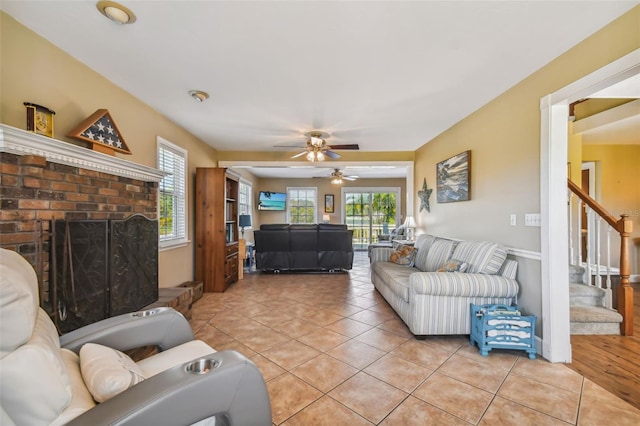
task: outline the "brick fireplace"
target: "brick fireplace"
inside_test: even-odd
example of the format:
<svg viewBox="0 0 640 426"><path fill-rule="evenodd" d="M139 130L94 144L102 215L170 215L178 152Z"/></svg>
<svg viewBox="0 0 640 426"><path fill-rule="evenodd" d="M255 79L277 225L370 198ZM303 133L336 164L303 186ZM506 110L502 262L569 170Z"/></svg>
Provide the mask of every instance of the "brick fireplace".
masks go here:
<svg viewBox="0 0 640 426"><path fill-rule="evenodd" d="M140 214L147 219L158 220L158 184L164 175L158 170L97 152L69 143L42 136L4 125L0 125L0 247L16 251L31 262L38 274L42 306L52 313L51 299L52 269L52 235L57 227L56 237L60 241L60 224L83 221L96 221L117 222ZM154 247L157 259L157 240Z"/></svg>

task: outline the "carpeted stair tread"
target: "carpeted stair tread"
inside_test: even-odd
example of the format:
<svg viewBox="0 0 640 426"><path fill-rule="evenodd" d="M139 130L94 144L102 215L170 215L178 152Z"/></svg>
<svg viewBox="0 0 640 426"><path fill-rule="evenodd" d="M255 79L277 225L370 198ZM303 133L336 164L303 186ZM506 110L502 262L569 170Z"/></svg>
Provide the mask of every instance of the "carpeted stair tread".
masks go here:
<svg viewBox="0 0 640 426"><path fill-rule="evenodd" d="M583 267L576 265L569 265L569 281L572 283L582 283L585 270Z"/></svg>
<svg viewBox="0 0 640 426"><path fill-rule="evenodd" d="M623 318L617 311L603 307L587 306L570 306L570 321L573 323L621 323Z"/></svg>
<svg viewBox="0 0 640 426"><path fill-rule="evenodd" d="M597 287L584 284L572 283L569 284L570 290L570 296L585 296L600 297L604 295L605 291L602 289Z"/></svg>

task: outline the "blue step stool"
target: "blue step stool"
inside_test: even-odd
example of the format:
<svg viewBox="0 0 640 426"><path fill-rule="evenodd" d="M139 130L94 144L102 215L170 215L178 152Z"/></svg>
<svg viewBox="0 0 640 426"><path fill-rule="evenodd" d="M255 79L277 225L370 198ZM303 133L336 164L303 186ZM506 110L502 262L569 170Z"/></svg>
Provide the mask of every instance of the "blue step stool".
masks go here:
<svg viewBox="0 0 640 426"><path fill-rule="evenodd" d="M477 344L481 355L486 357L492 349L513 349L526 351L530 359L536 359L535 330L536 316L522 316L517 305L512 306L498 305L477 305L471 304L471 328L470 341L472 345Z"/></svg>

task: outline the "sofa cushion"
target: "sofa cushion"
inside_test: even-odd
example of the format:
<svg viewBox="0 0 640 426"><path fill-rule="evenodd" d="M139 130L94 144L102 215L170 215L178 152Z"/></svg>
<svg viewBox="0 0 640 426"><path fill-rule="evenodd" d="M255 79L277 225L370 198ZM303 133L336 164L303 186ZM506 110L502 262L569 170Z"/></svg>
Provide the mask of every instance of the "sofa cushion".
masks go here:
<svg viewBox="0 0 640 426"><path fill-rule="evenodd" d="M318 229L321 231L345 231L348 229L346 224L318 224Z"/></svg>
<svg viewBox="0 0 640 426"><path fill-rule="evenodd" d="M507 253L506 249L495 243L483 241L464 241L458 243L453 253L452 257L467 263L468 267L466 272L471 273L480 273L492 275L497 274L505 260Z"/></svg>
<svg viewBox="0 0 640 426"><path fill-rule="evenodd" d="M452 240L442 239L436 239L428 250L426 257L421 256L419 251L424 249L421 247L418 252L418 256L422 263L418 263L418 259L416 259L416 267L425 272L436 272L444 262L450 258L456 243Z"/></svg>
<svg viewBox="0 0 640 426"><path fill-rule="evenodd" d="M414 247L408 245L404 245L400 244L389 257L389 261L396 264L406 266L413 266L415 258L417 251Z"/></svg>
<svg viewBox="0 0 640 426"><path fill-rule="evenodd" d="M377 274L386 284L392 292L403 300L408 304L409 291L408 293L409 277L412 273L419 272L419 270L415 268L384 261L378 261L372 263L371 267L374 274Z"/></svg>

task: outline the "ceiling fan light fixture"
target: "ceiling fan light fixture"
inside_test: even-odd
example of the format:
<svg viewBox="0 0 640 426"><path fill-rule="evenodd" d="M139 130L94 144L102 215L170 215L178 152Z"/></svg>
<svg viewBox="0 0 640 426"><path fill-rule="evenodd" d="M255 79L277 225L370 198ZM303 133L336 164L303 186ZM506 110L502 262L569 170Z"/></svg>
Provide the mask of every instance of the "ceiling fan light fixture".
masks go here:
<svg viewBox="0 0 640 426"><path fill-rule="evenodd" d="M209 98L209 94L203 91L197 90L192 90L187 93L191 96L191 97L197 101L202 103L203 102L207 99Z"/></svg>
<svg viewBox="0 0 640 426"><path fill-rule="evenodd" d="M343 183L342 179L338 177L333 177L330 182L333 184L337 184L338 185Z"/></svg>
<svg viewBox="0 0 640 426"><path fill-rule="evenodd" d="M100 12L102 14L111 20L120 24L130 24L134 23L137 19L135 15L131 10L124 6L116 2L112 1L100 1L95 5Z"/></svg>
<svg viewBox="0 0 640 426"><path fill-rule="evenodd" d="M325 159L325 155L320 151L319 151L316 153L316 157L317 161L324 161Z"/></svg>
<svg viewBox="0 0 640 426"><path fill-rule="evenodd" d="M310 139L311 143L314 147L321 147L324 141L322 138L314 136L313 135Z"/></svg>

